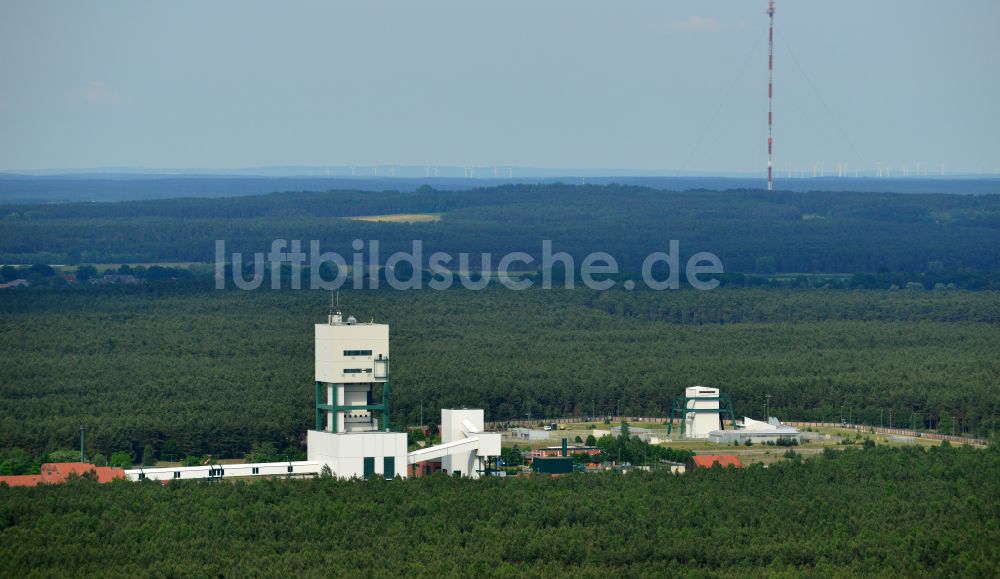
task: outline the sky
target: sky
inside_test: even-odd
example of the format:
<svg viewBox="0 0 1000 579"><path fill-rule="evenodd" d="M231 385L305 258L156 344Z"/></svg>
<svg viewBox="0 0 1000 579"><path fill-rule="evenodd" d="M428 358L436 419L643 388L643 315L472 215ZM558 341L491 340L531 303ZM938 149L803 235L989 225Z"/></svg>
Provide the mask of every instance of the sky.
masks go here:
<svg viewBox="0 0 1000 579"><path fill-rule="evenodd" d="M634 169L690 172L763 173L766 162L767 2L759 0L597 2L586 0L279 2L0 1L0 171L95 167L216 168L389 164ZM873 171L879 162L898 175L918 163L934 172L1000 172L1000 1L840 0L829 2L778 0L775 18L775 165L778 172L810 170L820 162L829 176L843 162L847 172Z"/></svg>

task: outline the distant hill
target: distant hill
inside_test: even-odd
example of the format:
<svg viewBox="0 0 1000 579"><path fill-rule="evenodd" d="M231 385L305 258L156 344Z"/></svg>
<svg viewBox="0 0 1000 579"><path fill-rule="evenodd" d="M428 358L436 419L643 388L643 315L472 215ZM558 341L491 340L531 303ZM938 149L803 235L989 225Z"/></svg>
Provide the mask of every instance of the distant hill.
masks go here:
<svg viewBox="0 0 1000 579"><path fill-rule="evenodd" d="M385 177L209 175L186 174L176 175L149 173L96 173L44 175L26 175L0 172L0 204L122 201L195 197L202 198L242 196L278 192L346 190L411 192L425 185L441 190L458 190L514 184L622 184L677 191L696 189L716 190L758 188L764 183L761 179L741 177L597 176L573 176L534 178ZM776 183L779 190L796 192L819 191L971 194L976 195L1000 193L1000 179L962 178L828 178L780 179Z"/></svg>

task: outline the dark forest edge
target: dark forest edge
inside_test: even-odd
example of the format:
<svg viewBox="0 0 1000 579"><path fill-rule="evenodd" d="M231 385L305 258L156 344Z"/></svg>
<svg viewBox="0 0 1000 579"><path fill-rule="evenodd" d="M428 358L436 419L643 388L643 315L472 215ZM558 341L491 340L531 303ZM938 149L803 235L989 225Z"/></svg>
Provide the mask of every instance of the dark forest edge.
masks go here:
<svg viewBox="0 0 1000 579"><path fill-rule="evenodd" d="M465 480L440 475L403 481L278 480L213 484L176 482L169 484L119 482L101 485L85 477L63 485L0 489L0 554L10 575L73 573L104 576L165 575L254 575L264 570L273 575L378 574L585 576L683 573L714 576L779 575L992 576L1000 559L1000 451L952 447L895 449L880 447L825 452L816 458L738 469L707 468L683 475L646 473Z"/></svg>

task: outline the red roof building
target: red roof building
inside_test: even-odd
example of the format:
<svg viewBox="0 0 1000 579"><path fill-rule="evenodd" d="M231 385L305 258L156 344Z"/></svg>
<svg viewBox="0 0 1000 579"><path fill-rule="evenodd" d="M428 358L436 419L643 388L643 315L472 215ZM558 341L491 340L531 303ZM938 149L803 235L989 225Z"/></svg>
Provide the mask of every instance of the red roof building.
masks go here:
<svg viewBox="0 0 1000 579"><path fill-rule="evenodd" d="M79 462L69 463L46 463L42 465L38 475L22 475L0 476L0 484L6 484L11 487L20 486L36 486L40 484L59 484L64 482L72 475L82 475L89 472L95 474L98 482L105 483L117 479L125 479L124 470L110 467L97 467L91 464Z"/></svg>
<svg viewBox="0 0 1000 579"><path fill-rule="evenodd" d="M689 462L689 468L710 468L717 463L722 467L727 467L731 466L737 468L742 468L742 464L738 456L734 455L695 455Z"/></svg>

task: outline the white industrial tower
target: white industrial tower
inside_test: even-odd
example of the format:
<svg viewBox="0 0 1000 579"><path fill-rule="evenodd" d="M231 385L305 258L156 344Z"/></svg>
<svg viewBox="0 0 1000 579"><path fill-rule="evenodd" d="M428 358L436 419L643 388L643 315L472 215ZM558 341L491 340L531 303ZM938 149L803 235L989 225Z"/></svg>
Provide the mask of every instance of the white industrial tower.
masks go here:
<svg viewBox="0 0 1000 579"><path fill-rule="evenodd" d="M381 476L391 478L397 475L406 477L408 465L420 466L439 459L444 473L476 478L487 469L486 460L500 455L500 433L485 433L483 409L443 409L441 427L442 444L407 452L407 433L390 432L389 427L390 390L389 385L389 325L372 323L360 323L353 317L344 318L338 308L331 308L326 323L315 325L316 429L308 432L308 460L329 466L334 476L343 478Z"/></svg>
<svg viewBox="0 0 1000 579"><path fill-rule="evenodd" d="M334 476L367 478L377 475L390 479L397 475L406 476L407 454L407 433L389 432L389 328L387 324L360 323L352 316L344 319L339 309L331 308L325 323L315 325L316 428L307 433L308 460L329 466Z"/></svg>
<svg viewBox="0 0 1000 579"><path fill-rule="evenodd" d="M389 328L387 324L360 323L352 316L344 320L340 311L331 308L326 324L315 324L316 430L330 432L368 432L380 430L380 417L382 430L387 430L389 415ZM381 392L376 403L375 398L380 388ZM378 418L372 412L382 412Z"/></svg>
<svg viewBox="0 0 1000 579"><path fill-rule="evenodd" d="M688 438L708 438L709 432L720 429L721 425L719 413L720 406L719 402L720 394L719 389L697 386L687 388L685 393L688 398L684 420Z"/></svg>
<svg viewBox="0 0 1000 579"><path fill-rule="evenodd" d="M710 433L722 428L724 416L729 415L732 428L735 428L735 419L731 397L716 388L700 386L687 387L684 394L675 398L671 410L671 418L668 424L668 436L672 435L674 421L679 419L681 429L680 438L709 438Z"/></svg>
<svg viewBox="0 0 1000 579"><path fill-rule="evenodd" d="M315 324L315 429L307 432L307 460L270 463L209 464L187 467L140 468L126 470L126 479L137 480L219 479L226 476L246 477L317 476L327 467L336 478L404 477L432 471L431 463L440 462L440 469L448 474L476 478L487 471L490 461L500 455L501 434L485 432L483 409L442 409L442 443L408 452L406 432L391 432L389 426L389 325L370 322L361 324L353 317L344 318L338 307L331 307L325 323Z"/></svg>

